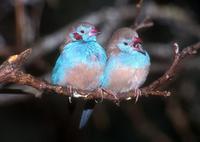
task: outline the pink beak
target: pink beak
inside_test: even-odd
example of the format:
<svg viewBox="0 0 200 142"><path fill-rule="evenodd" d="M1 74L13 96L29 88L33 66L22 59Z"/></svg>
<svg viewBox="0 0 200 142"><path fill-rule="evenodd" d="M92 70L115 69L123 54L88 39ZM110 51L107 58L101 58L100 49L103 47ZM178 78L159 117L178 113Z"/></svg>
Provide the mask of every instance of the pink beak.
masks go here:
<svg viewBox="0 0 200 142"><path fill-rule="evenodd" d="M95 36L100 34L100 32L95 28L94 28L89 32L89 36Z"/></svg>
<svg viewBox="0 0 200 142"><path fill-rule="evenodd" d="M136 37L135 36L132 40L132 45L134 49L137 44L141 44L142 42L142 40L140 38Z"/></svg>
<svg viewBox="0 0 200 142"><path fill-rule="evenodd" d="M135 37L133 39L133 43L132 41L133 45L132 45L134 49L135 50L145 55L145 51L141 48L141 45L137 45L142 43L142 40L139 38Z"/></svg>

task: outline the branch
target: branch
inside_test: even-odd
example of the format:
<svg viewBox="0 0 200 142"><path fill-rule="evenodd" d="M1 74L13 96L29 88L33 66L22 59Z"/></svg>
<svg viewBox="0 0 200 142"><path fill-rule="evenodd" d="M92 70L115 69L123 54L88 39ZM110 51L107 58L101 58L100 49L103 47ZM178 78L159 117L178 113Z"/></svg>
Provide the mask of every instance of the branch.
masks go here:
<svg viewBox="0 0 200 142"><path fill-rule="evenodd" d="M137 31L141 29L152 27L154 24L149 18L145 18L141 23L139 23L132 28Z"/></svg>
<svg viewBox="0 0 200 142"><path fill-rule="evenodd" d="M150 20L151 19L146 17L144 18L143 19L140 23L141 14L142 12L142 8L143 0L139 0L137 4L136 5L136 9L135 7L136 10L135 19L134 23L131 27L135 30L137 31L144 28L152 27L154 25L152 21Z"/></svg>
<svg viewBox="0 0 200 142"><path fill-rule="evenodd" d="M147 87L143 88L149 90L154 90L161 87L162 86L168 81L172 79L176 74L178 70L177 69L178 66L182 60L186 57L190 55L196 54L198 49L200 48L200 42L199 42L195 44L186 48L184 48L180 53L180 51L179 47L177 43L174 43L173 47L174 55L174 59L172 64L169 69L165 72L165 74L158 79L152 83Z"/></svg>
<svg viewBox="0 0 200 142"><path fill-rule="evenodd" d="M142 8L143 0L139 0L136 4L135 9L136 9L135 16L134 26L135 26L139 25L139 21L140 15L142 11Z"/></svg>
<svg viewBox="0 0 200 142"><path fill-rule="evenodd" d="M86 99L99 99L101 98L113 101L117 101L126 100L135 97L135 95L134 91L131 91L122 95L119 94L119 97L117 98L107 92L102 90L103 89L99 89L92 91L85 91L70 87L65 87L54 85L51 84L45 81L38 79L33 76L29 74L24 73L21 69L21 67L25 62L31 54L32 49L28 49L18 55L14 55L10 57L4 62L2 64L0 67L0 83L7 83L9 82L31 86L39 90L45 90L50 92L54 92L60 95L73 96L71 95L77 94L73 97L80 97ZM174 44L174 59L172 64L165 74L158 79L153 82L149 85L145 87L141 88L141 94L144 95L150 95L169 96L171 93L168 91L162 91L159 89L171 80L172 80L175 75L177 72L177 68L181 61L187 56L195 54L200 47L200 42L183 49L180 53L179 48L177 43Z"/></svg>

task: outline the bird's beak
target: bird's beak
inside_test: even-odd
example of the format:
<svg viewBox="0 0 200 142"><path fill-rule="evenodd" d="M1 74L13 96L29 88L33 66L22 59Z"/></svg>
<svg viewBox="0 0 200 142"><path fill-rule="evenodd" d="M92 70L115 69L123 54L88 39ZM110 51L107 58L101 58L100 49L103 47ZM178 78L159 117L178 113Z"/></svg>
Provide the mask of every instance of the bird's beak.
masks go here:
<svg viewBox="0 0 200 142"><path fill-rule="evenodd" d="M141 45L142 41L140 38L136 38L136 37L133 39L132 46L133 47L135 51L139 52L144 55L146 54L144 49L143 49Z"/></svg>
<svg viewBox="0 0 200 142"><path fill-rule="evenodd" d="M141 44L142 42L141 38L137 37L134 37L133 42L137 44L138 43L140 43Z"/></svg>
<svg viewBox="0 0 200 142"><path fill-rule="evenodd" d="M100 31L95 28L94 28L89 32L89 36L96 36L100 34Z"/></svg>

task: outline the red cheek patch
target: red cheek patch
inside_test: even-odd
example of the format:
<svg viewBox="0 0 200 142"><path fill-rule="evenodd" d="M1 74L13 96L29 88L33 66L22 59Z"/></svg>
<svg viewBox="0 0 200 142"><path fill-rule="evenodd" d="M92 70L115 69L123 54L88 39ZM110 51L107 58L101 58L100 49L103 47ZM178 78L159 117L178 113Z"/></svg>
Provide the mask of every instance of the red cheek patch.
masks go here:
<svg viewBox="0 0 200 142"><path fill-rule="evenodd" d="M82 36L81 35L77 33L73 33L75 39L78 40L82 40Z"/></svg>

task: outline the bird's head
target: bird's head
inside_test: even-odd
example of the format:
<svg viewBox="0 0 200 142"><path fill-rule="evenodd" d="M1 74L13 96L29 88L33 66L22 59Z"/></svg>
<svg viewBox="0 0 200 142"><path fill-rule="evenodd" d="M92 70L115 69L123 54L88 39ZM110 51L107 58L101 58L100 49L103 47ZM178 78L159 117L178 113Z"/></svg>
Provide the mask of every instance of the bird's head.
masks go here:
<svg viewBox="0 0 200 142"><path fill-rule="evenodd" d="M76 24L75 24L68 30L66 38L67 39L67 43L75 41L86 41L84 42L92 41L96 41L96 37L99 33L99 32L94 25L91 24L86 22L81 22Z"/></svg>
<svg viewBox="0 0 200 142"><path fill-rule="evenodd" d="M141 45L142 41L139 37L136 31L135 31L130 28L122 28L120 29L114 33L111 39L110 44L108 47L108 51L109 49L111 53L112 51L116 52L115 51L121 52L132 53L138 52L145 55L145 52Z"/></svg>

